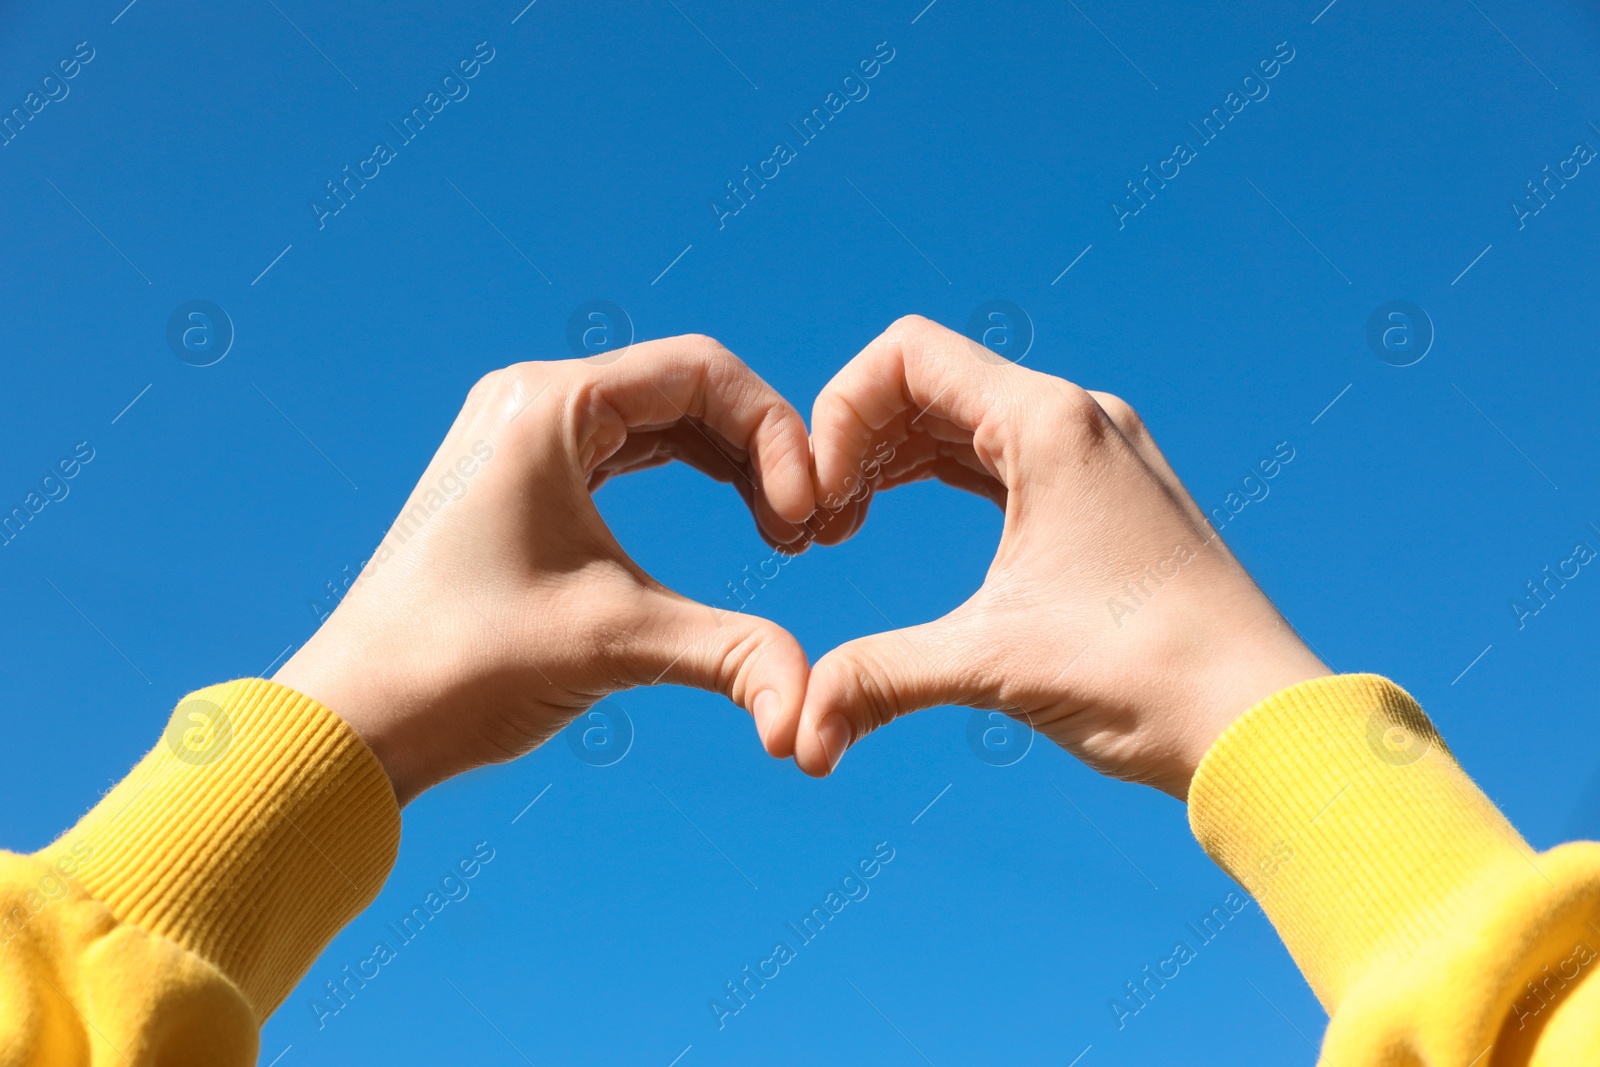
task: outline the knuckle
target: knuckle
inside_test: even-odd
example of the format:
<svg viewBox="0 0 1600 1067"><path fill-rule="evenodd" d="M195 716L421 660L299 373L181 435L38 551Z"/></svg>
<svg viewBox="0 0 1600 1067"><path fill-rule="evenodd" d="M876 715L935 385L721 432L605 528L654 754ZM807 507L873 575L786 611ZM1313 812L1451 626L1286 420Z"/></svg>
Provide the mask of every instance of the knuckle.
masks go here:
<svg viewBox="0 0 1600 1067"><path fill-rule="evenodd" d="M485 376L473 390L483 389L482 402L502 429L520 419L524 426L536 423L536 419L521 419L522 415L538 400L565 392L557 388L568 374L563 363L525 362L511 365Z"/></svg>
<svg viewBox="0 0 1600 1067"><path fill-rule="evenodd" d="M1063 424L1079 431L1098 432L1103 430L1108 422L1108 415L1087 391L1069 382L1062 382L1059 391L1058 405Z"/></svg>
<svg viewBox="0 0 1600 1067"><path fill-rule="evenodd" d="M484 373L470 388L463 405L464 409L475 410L486 405L504 380L505 371L501 368Z"/></svg>
<svg viewBox="0 0 1600 1067"><path fill-rule="evenodd" d="M915 313L902 316L894 321L886 332L903 344L923 344L932 340L938 335L945 332L945 328L927 317Z"/></svg>
<svg viewBox="0 0 1600 1067"><path fill-rule="evenodd" d="M727 361L737 361L732 352L716 338L700 333L692 333L683 336L684 343L709 363L715 364Z"/></svg>
<svg viewBox="0 0 1600 1067"><path fill-rule="evenodd" d="M897 716L900 705L899 696L892 679L882 672L853 655L846 655L836 662L839 686L849 697L853 714L849 715L858 730L858 737L886 725Z"/></svg>
<svg viewBox="0 0 1600 1067"><path fill-rule="evenodd" d="M1053 450L1065 450L1063 454L1084 457L1117 435L1117 431L1111 417L1089 392L1064 379L1049 377L1038 390L1030 390L1030 395L1040 399L1024 404L1020 432L1029 447L1041 447Z"/></svg>
<svg viewBox="0 0 1600 1067"><path fill-rule="evenodd" d="M762 423L764 440L756 441L757 446L763 450L762 459L773 469L781 469L791 465L798 464L809 469L810 459L809 438L804 435L803 429L796 433L781 432L785 429L785 412L780 408L775 408L763 416Z"/></svg>
<svg viewBox="0 0 1600 1067"><path fill-rule="evenodd" d="M1111 394L1105 394L1099 403L1107 415L1123 434L1130 439L1145 436L1147 432L1146 427L1140 415L1126 400Z"/></svg>
<svg viewBox="0 0 1600 1067"><path fill-rule="evenodd" d="M731 645L724 646L722 655L718 657L711 680L716 690L727 695L736 702L743 703L750 673L766 642L766 636L760 628L753 627L734 638Z"/></svg>
<svg viewBox="0 0 1600 1067"><path fill-rule="evenodd" d="M709 335L696 333L684 335L678 339L678 351L689 356L686 372L694 377L703 396L707 392L721 393L730 390L738 390L750 375L747 365L734 353L719 341Z"/></svg>

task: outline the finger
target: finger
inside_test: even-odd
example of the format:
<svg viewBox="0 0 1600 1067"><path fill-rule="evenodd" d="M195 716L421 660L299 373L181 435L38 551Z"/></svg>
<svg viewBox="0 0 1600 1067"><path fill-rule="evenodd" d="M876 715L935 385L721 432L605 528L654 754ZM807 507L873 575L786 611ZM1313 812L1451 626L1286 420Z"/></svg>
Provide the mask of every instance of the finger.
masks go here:
<svg viewBox="0 0 1600 1067"><path fill-rule="evenodd" d="M660 430L630 431L622 445L590 472L588 483L592 493L613 476L656 467L675 460L681 461L716 480L733 486L757 518L759 531L767 542L775 548L794 543L804 535L801 527L782 518L756 488L755 475L748 454L725 441L712 429L695 424L694 420L682 420Z"/></svg>
<svg viewBox="0 0 1600 1067"><path fill-rule="evenodd" d="M864 489L835 512L823 506L805 525L807 540L826 545L836 545L849 539L864 525L873 499L878 493L920 480L935 478L955 488L981 496L1005 510L1009 490L985 466L968 443L956 444L916 434L896 448L893 456L884 462L876 478L864 484Z"/></svg>
<svg viewBox="0 0 1600 1067"><path fill-rule="evenodd" d="M798 641L787 630L761 617L711 608L659 587L641 589L639 602L629 614L629 636L620 655L619 671L627 681L635 685L676 684L720 693L750 712L765 748L776 758L791 756L794 732L774 729L777 725L798 720L808 676L808 659Z"/></svg>
<svg viewBox="0 0 1600 1067"><path fill-rule="evenodd" d="M835 545L850 539L864 526L874 499L878 493L917 481L933 479L989 500L1004 512L1008 494L1006 487L984 470L968 449L968 458L934 453L915 465L897 466L895 470L883 474L870 488L837 512L822 510L805 525L811 539L825 545Z"/></svg>
<svg viewBox="0 0 1600 1067"><path fill-rule="evenodd" d="M975 460L968 460L958 455L936 454L918 465L886 475L873 491L879 492L917 481L933 478L953 487L988 499L1004 511L1008 494L1006 486L980 467Z"/></svg>
<svg viewBox="0 0 1600 1067"><path fill-rule="evenodd" d="M850 745L902 714L945 704L993 706L998 694L985 666L985 643L981 635L953 615L930 623L853 640L828 652L812 669L793 744L795 761L805 773L820 777L832 772Z"/></svg>
<svg viewBox="0 0 1600 1067"><path fill-rule="evenodd" d="M738 454L728 444L714 442L705 431L681 421L661 430L630 430L624 443L595 467L589 477L621 475L675 460L684 462L717 481L738 484L748 491L750 487L740 473L747 474L748 457Z"/></svg>
<svg viewBox="0 0 1600 1067"><path fill-rule="evenodd" d="M813 407L812 438L818 498L826 503L830 496L848 495L850 484L875 477L874 465L886 437L908 443L917 434L931 434L940 426L940 438L970 435L973 451L984 467L1000 476L1009 437L1006 414L1012 408L1020 382L1017 368L974 357L972 341L925 319L914 316L900 319L843 368L820 393Z"/></svg>
<svg viewBox="0 0 1600 1067"><path fill-rule="evenodd" d="M870 493L857 495L838 508L821 507L806 523L806 529L812 541L825 546L837 545L850 538L862 524L870 505Z"/></svg>
<svg viewBox="0 0 1600 1067"><path fill-rule="evenodd" d="M717 437L749 457L750 475L741 474L784 520L796 524L812 513L814 501L810 476L808 434L799 413L777 392L723 346L708 337L684 336L634 344L615 362L589 367L601 411L609 407L629 429L660 428L683 419L705 425L708 443L715 449Z"/></svg>
<svg viewBox="0 0 1600 1067"><path fill-rule="evenodd" d="M1004 485L997 480L972 447L973 433L941 427L949 425L928 415L922 415L903 441L885 442L874 453L874 461L882 460L867 467L877 466L877 477L868 479L868 483L875 491L928 477L928 469L940 466L942 460L949 460L967 467L973 474L995 481L995 489L1004 490ZM958 475L957 488L971 488L967 479Z"/></svg>

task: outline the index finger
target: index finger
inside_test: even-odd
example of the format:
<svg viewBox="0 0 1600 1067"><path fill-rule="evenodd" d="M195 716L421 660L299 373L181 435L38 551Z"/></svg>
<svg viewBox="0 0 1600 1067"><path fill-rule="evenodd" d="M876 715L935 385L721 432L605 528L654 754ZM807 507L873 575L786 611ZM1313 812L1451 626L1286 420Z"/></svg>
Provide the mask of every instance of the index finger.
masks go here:
<svg viewBox="0 0 1600 1067"><path fill-rule="evenodd" d="M900 318L853 359L824 388L813 405L812 442L819 496L825 501L832 497L849 497L860 484L878 441L921 431L942 437L970 435L971 446L990 473L1003 482L1008 445L1007 418L1016 400L1018 368L975 357L976 342L920 316Z"/></svg>
<svg viewBox="0 0 1600 1067"><path fill-rule="evenodd" d="M747 453L758 491L780 518L798 524L815 510L806 426L795 408L727 348L707 336L686 335L633 344L615 361L594 368L592 380L596 398L615 412L629 429L658 429L688 418L704 424L734 448ZM731 464L742 472L742 457L728 456ZM709 435L709 446L722 450Z"/></svg>

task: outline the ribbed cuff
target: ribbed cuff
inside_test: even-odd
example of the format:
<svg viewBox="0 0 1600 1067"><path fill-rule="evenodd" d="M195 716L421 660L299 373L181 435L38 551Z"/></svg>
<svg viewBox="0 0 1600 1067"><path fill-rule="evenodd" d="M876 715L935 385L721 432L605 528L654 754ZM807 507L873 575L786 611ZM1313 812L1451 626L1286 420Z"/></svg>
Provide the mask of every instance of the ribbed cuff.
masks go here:
<svg viewBox="0 0 1600 1067"><path fill-rule="evenodd" d="M389 779L373 754L344 721L312 699L269 681L251 678L199 690L179 704L160 743L72 830L40 854L48 860L60 858L79 883L122 921L167 938L210 961L236 984L263 1021L282 1001L333 936L374 899L395 860L400 832L399 810Z"/></svg>
<svg viewBox="0 0 1600 1067"><path fill-rule="evenodd" d="M1382 960L1403 961L1421 945L1444 935L1476 889L1514 869L1526 872L1534 853L1457 763L1420 707L1404 690L1382 677L1368 674L1319 678L1290 687L1268 698L1230 726L1203 759L1189 790L1190 827L1203 848L1259 901L1322 1002L1331 1011L1356 978Z"/></svg>

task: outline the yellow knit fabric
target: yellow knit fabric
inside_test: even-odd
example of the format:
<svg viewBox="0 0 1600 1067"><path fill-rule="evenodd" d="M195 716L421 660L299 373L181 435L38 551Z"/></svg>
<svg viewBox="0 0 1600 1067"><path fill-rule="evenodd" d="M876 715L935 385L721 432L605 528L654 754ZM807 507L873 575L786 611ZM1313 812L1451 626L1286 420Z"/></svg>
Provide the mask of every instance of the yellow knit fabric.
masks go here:
<svg viewBox="0 0 1600 1067"><path fill-rule="evenodd" d="M1258 899L1331 1016L1321 1062L1329 1066L1576 1067L1600 1060L1600 844L1577 843L1536 854L1465 775L1412 698L1382 677L1356 675L1314 680L1277 693L1234 723L1206 756L1190 789L1190 820L1200 844ZM337 716L306 697L269 682L249 679L200 691L181 703L162 742L68 834L32 857L0 853L0 1065L248 1065L256 1059L259 1028L335 933L375 897L399 846L399 812L387 779L372 754Z"/></svg>
<svg viewBox="0 0 1600 1067"><path fill-rule="evenodd" d="M198 691L179 705L162 740L74 829L34 856L0 853L0 1065L248 1065L256 1061L259 1028L333 936L375 897L396 858L400 827L399 810L387 776L371 752L340 718L305 696L266 680L242 680Z"/></svg>
<svg viewBox="0 0 1600 1067"><path fill-rule="evenodd" d="M1461 769L1415 701L1395 684L1372 674L1316 679L1279 692L1234 722L1206 755L1190 788L1190 826L1206 852L1255 895L1330 1016L1320 1062L1328 1067L1425 1064L1491 1067L1519 1064L1571 1067L1600 1064L1600 894L1600 845L1579 842L1536 854Z"/></svg>

